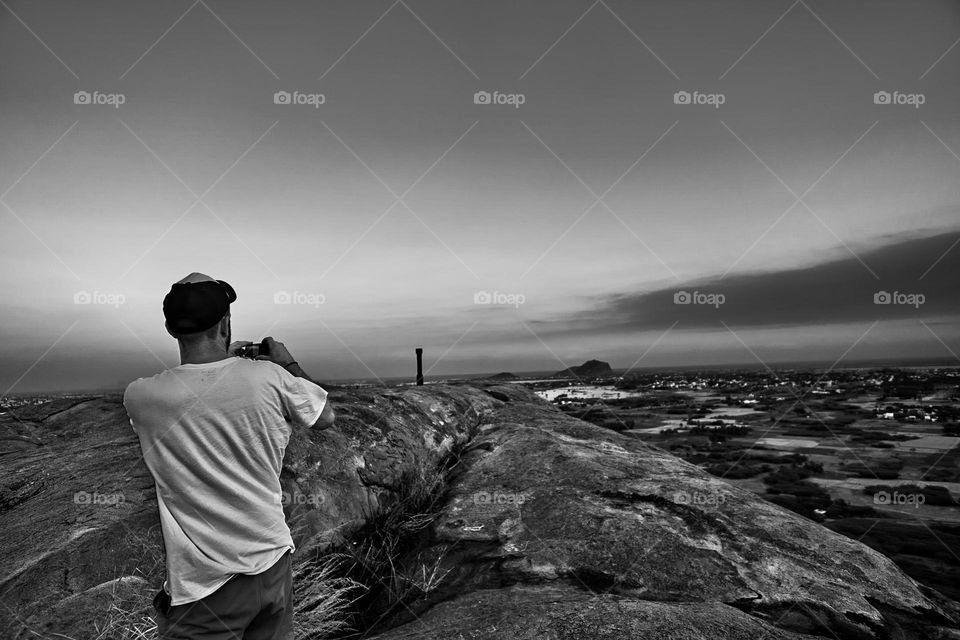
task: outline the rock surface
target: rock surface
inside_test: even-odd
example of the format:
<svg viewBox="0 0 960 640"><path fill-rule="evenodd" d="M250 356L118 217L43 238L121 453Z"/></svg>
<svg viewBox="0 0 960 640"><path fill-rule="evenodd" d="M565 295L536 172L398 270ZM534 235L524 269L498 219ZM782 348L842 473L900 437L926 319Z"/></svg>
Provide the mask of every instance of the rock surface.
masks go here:
<svg viewBox="0 0 960 640"><path fill-rule="evenodd" d="M496 420L482 425L451 489L452 497L434 527L434 544L421 551L416 561L447 575L445 583L423 602L410 605L414 614L430 613L432 604L453 596L435 615L441 619L463 599L466 615L480 601L477 594L511 585L565 586L587 594L611 594L634 603L627 614L606 613L600 618L623 623L635 637L665 637L629 624L631 618L654 603L700 603L679 610L730 622L729 633L751 633L735 609L788 631L841 638L946 637L957 627L957 603L926 593L886 557L861 544L706 474L699 468L634 439L567 416L545 404L518 397L497 410ZM424 631L415 620L382 636L390 639ZM559 611L579 608L568 599Z"/></svg>
<svg viewBox="0 0 960 640"><path fill-rule="evenodd" d="M546 638L561 640L647 638L669 640L798 640L812 637L784 631L732 607L719 603L689 603L657 602L594 594L569 586L520 584L503 588L472 591L459 598L437 604L416 621L378 636L377 640L475 639L492 640L538 640Z"/></svg>
<svg viewBox="0 0 960 640"><path fill-rule="evenodd" d="M858 543L712 477L696 467L631 438L568 417L517 385L488 386L476 384L330 393L337 410L337 426L327 431L296 431L288 448L281 482L290 499L286 509L300 557L348 538L372 513L392 503L404 473L441 460L458 444L469 443L450 485L448 498L426 544L405 561L411 571L427 566L444 578L392 622L381 638L957 638L958 604L920 587L883 556ZM0 638L36 637L26 628L82 638L95 635L75 617L56 613L102 602L107 585L152 596L162 561L154 489L119 398L62 401L15 411L17 444L0 451ZM25 449L20 435L33 440Z"/></svg>
<svg viewBox="0 0 960 640"><path fill-rule="evenodd" d="M151 598L162 582L162 547L154 483L140 456L140 449L119 396L90 399L67 399L12 410L2 422L14 437L0 444L0 638L34 638L36 632L79 638L92 637L93 620L83 629L56 614L58 604L73 596L73 606L84 606L77 599L99 597L94 587L125 576L150 575L152 584L140 584L142 597ZM332 391L330 397L337 410L337 426L325 431L298 430L291 436L280 481L289 504L284 508L301 558L340 540L365 522L368 516L390 502L404 473L442 460L455 444L466 441L479 422L479 414L501 403L480 389L431 386L366 393ZM21 435L35 440L24 450Z"/></svg>

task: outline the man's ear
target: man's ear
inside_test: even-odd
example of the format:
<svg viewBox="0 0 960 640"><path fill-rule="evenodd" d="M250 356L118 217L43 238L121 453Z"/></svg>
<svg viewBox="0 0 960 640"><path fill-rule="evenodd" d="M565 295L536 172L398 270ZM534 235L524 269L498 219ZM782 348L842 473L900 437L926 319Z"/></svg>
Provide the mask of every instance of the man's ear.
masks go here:
<svg viewBox="0 0 960 640"><path fill-rule="evenodd" d="M165 320L164 326L168 334L172 337L176 339L177 339L177 337L175 333L170 329L169 325Z"/></svg>
<svg viewBox="0 0 960 640"><path fill-rule="evenodd" d="M229 312L220 320L219 331L219 335L226 337L230 335L230 316Z"/></svg>

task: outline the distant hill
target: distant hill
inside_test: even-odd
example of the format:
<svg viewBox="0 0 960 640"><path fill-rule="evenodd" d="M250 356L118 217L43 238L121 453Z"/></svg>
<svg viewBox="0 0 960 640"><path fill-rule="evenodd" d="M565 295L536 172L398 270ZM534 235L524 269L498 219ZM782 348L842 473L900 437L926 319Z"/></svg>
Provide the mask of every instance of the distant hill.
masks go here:
<svg viewBox="0 0 960 640"><path fill-rule="evenodd" d="M579 366L574 366L556 373L551 377L558 378L567 378L571 377L582 378L591 378L602 377L612 375L612 370L609 364L605 362L596 360L590 360Z"/></svg>
<svg viewBox="0 0 960 640"><path fill-rule="evenodd" d="M484 380L495 380L499 381L514 380L518 380L519 377L509 372L502 372L497 374L485 377Z"/></svg>

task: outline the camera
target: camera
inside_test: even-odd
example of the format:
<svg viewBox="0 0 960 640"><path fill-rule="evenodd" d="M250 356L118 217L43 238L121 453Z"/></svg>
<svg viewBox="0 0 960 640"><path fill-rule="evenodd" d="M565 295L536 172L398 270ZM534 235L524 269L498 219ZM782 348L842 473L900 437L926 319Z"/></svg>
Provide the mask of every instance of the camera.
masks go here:
<svg viewBox="0 0 960 640"><path fill-rule="evenodd" d="M259 355L268 356L269 354L269 346L265 338L259 343L241 346L238 350L237 354L241 357L252 359L256 359Z"/></svg>

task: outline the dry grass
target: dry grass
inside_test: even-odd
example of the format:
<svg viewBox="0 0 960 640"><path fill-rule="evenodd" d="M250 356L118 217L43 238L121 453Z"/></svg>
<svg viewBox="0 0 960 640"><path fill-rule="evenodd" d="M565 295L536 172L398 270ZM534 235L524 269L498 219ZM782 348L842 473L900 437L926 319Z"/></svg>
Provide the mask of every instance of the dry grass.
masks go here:
<svg viewBox="0 0 960 640"><path fill-rule="evenodd" d="M30 625L16 614L13 616L19 628L13 638L22 639L39 638L46 640L157 640L158 636L157 624L153 619L152 597L141 590L132 592L118 589L115 581L109 595L109 603L102 615L93 621L89 633L77 636L60 633L42 632Z"/></svg>
<svg viewBox="0 0 960 640"><path fill-rule="evenodd" d="M297 567L294 585L294 640L323 640L340 636L349 631L348 621L351 616L351 607L364 590L362 585L337 574L336 569L344 558L331 555L315 563L302 563ZM125 588L116 581L109 592L103 612L93 620L87 633L73 635L45 632L29 624L13 611L8 611L16 628L8 630L13 633L10 640L157 640L158 632L152 600L157 587L138 585L140 588ZM145 579L147 585L154 585L162 578L163 566L161 551L150 546L145 539L133 535L131 542L142 542L144 563L142 568L135 571L136 577Z"/></svg>
<svg viewBox="0 0 960 640"><path fill-rule="evenodd" d="M451 570L441 570L443 555L428 563L421 562L419 553L414 554L441 510L449 472L459 461L459 452L455 451L451 457L452 464L438 466L418 457L412 468L402 475L396 502L377 513L367 515L367 524L354 537L353 543L341 556L340 571L365 587L365 591L358 600L354 611L357 628L365 632L371 631L393 614L406 609L405 605L436 590Z"/></svg>
<svg viewBox="0 0 960 640"><path fill-rule="evenodd" d="M339 554L331 554L315 563L311 562L303 563L297 570L295 578L295 596L294 636L296 640L323 640L341 635L351 630L348 620L352 617L352 606L366 591L363 585L349 578L342 577L339 568L343 557Z"/></svg>
<svg viewBox="0 0 960 640"><path fill-rule="evenodd" d="M105 618L94 623L95 635L91 636L91 640L156 640L158 636L157 624L152 617L153 612L152 597L142 591L132 595L120 595L115 588L111 593L112 601L106 613Z"/></svg>

